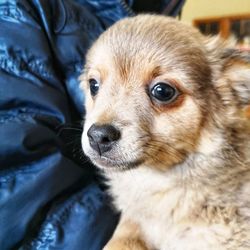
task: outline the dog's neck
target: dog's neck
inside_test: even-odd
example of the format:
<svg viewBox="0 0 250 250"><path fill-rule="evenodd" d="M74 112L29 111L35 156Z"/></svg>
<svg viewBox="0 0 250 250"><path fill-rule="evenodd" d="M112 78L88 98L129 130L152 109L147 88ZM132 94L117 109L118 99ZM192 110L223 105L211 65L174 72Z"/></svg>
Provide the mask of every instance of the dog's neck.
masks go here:
<svg viewBox="0 0 250 250"><path fill-rule="evenodd" d="M203 138L199 145L198 151L189 155L183 162L165 171L156 170L150 166L140 166L139 168L117 173L107 173L111 185L110 190L115 202L119 209L128 213L130 209L136 209L136 204L154 200L156 205L164 201L166 210L171 214L171 211L178 211L178 218L184 218L190 214L193 214L192 210L197 210L197 206L202 207L215 202L214 206L226 206L226 202L227 198L223 199L217 198L221 196L228 196L228 189L233 196L234 189L238 186L237 178L240 182L240 177L245 170L247 170L243 163L239 159L237 154L227 141L222 133L220 137L218 134L209 136ZM150 204L144 205L144 207L150 206Z"/></svg>

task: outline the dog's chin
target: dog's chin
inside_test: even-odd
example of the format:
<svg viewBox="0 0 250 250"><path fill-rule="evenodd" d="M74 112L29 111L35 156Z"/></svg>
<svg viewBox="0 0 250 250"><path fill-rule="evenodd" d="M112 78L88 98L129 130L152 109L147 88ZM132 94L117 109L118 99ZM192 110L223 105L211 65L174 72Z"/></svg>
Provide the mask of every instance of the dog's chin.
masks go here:
<svg viewBox="0 0 250 250"><path fill-rule="evenodd" d="M89 156L90 160L100 169L104 171L124 171L137 168L143 163L143 160L137 159L139 160L129 161L123 161L119 159L112 159L104 156L98 157Z"/></svg>

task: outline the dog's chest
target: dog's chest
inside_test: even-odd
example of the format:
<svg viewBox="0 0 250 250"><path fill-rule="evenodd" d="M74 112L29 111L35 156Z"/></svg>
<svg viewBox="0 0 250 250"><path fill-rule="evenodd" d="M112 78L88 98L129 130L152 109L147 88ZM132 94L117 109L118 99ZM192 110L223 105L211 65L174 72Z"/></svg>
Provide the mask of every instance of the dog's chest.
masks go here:
<svg viewBox="0 0 250 250"><path fill-rule="evenodd" d="M202 197L198 197L199 194L195 194L195 197L191 194L184 193L183 190L177 187L174 180L166 176L158 176L142 170L138 171L118 174L117 176L112 176L111 181L111 192L113 196L116 207L121 210L123 215L139 224L142 230L144 237L155 249L165 250L200 250L221 249L220 239L214 235L219 235L222 230L224 235L222 238L230 238L232 232L228 229L218 225L214 227L209 227L208 225L194 224L190 221L182 220L179 218L185 218L186 214L197 205L198 200L202 200Z"/></svg>
<svg viewBox="0 0 250 250"><path fill-rule="evenodd" d="M159 221L151 220L146 221L141 221L141 225L143 229L143 233L146 240L154 249L161 250L209 250L236 249L235 247L231 248L226 246L227 244L227 240L231 240L233 236L233 232L228 228L222 225L217 225L210 227L211 226L185 224L181 225L171 225L171 223L159 223ZM234 243L231 244L234 245Z"/></svg>
<svg viewBox="0 0 250 250"><path fill-rule="evenodd" d="M114 198L114 202L117 208L127 215L135 218L139 216L145 218L149 217L150 218L158 213L164 209L162 206L166 206L166 202L170 202L161 198L165 197L165 192L171 191L171 184L167 178L163 176L154 173L149 170L136 169L136 170L129 171L120 173L110 176L110 188L111 194Z"/></svg>

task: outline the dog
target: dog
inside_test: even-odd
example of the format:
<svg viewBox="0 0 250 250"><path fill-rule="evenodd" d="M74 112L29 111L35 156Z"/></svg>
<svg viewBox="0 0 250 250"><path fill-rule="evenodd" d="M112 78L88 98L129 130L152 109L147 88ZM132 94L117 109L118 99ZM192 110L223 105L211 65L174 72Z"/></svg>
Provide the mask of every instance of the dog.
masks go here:
<svg viewBox="0 0 250 250"><path fill-rule="evenodd" d="M244 114L250 103L250 54L234 49L234 44L223 41L217 37L205 37L194 28L169 17L145 14L118 21L101 35L89 50L86 59L86 65L80 79L80 84L85 93L86 117L82 139L83 151L97 167L101 169L108 180L110 193L116 209L121 212L120 221L111 239L103 249L108 250L235 250L250 250L250 142L249 121Z"/></svg>

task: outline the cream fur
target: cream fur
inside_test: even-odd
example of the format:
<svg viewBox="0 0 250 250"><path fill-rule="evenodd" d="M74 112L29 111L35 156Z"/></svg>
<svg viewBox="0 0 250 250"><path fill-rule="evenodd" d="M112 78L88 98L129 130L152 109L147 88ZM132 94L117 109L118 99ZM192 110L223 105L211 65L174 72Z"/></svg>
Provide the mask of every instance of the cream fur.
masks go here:
<svg viewBox="0 0 250 250"><path fill-rule="evenodd" d="M150 15L142 15L120 21L105 32L97 41L89 51L85 70L81 78L81 84L86 94L86 120L82 137L83 150L97 166L103 170L108 179L115 207L121 212L121 220L110 242L106 245L105 250L151 250L155 249L166 250L250 250L250 142L249 121L242 115L242 111L250 105L250 56L234 50L232 46L217 39L205 38L194 29L169 18ZM87 132L92 124L113 124L121 131L122 136L112 150L100 156L90 147ZM149 97L147 91L150 85L162 81L174 84L181 94L174 103L168 105L156 104ZM99 80L100 89L96 97L90 97L88 81L91 77Z"/></svg>

